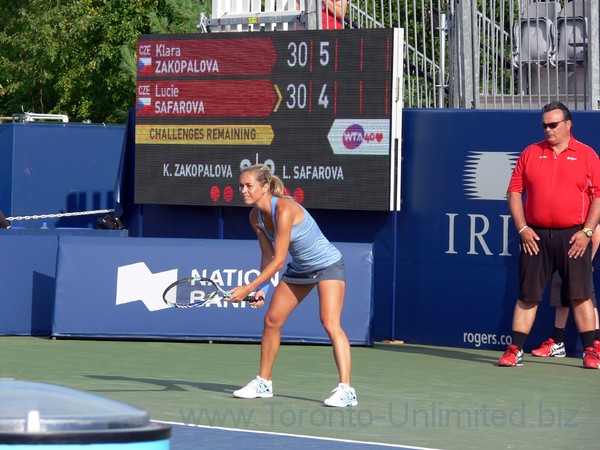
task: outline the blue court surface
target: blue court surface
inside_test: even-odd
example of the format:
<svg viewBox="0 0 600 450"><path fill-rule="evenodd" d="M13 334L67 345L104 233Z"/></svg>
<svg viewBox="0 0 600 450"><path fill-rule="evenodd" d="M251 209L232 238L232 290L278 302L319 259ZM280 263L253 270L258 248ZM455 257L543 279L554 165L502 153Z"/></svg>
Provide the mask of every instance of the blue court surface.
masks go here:
<svg viewBox="0 0 600 450"><path fill-rule="evenodd" d="M322 438L310 436L302 436L280 433L242 430L213 427L168 423L172 427L171 450L206 450L210 449L229 450L251 449L256 450L281 449L290 450L314 450L318 449L339 450L378 450L388 448L411 450L436 450L423 447L410 447L398 445L328 438Z"/></svg>

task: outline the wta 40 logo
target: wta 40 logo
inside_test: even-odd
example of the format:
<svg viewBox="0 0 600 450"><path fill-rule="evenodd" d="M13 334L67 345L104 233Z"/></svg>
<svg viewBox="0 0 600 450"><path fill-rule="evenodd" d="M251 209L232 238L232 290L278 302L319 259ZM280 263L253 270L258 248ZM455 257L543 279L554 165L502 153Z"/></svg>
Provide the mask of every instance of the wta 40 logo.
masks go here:
<svg viewBox="0 0 600 450"><path fill-rule="evenodd" d="M390 139L390 120L370 119L361 119L357 120L349 119L336 119L333 124L329 132L328 137L329 142L334 154L341 155L389 155Z"/></svg>
<svg viewBox="0 0 600 450"><path fill-rule="evenodd" d="M383 138L383 132L365 132L364 128L359 124L354 124L347 128L342 137L342 140L345 147L350 150L353 150L357 148L364 142L368 143L376 141L377 142L381 142Z"/></svg>

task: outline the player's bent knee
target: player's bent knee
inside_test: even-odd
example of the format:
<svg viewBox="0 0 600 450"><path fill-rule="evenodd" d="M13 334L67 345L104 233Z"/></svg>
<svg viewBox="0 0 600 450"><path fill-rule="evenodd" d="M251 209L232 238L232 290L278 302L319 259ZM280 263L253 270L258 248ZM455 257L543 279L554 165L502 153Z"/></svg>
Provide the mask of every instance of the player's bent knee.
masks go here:
<svg viewBox="0 0 600 450"><path fill-rule="evenodd" d="M272 317L267 314L264 318L264 327L270 329L280 329L283 327L284 321Z"/></svg>
<svg viewBox="0 0 600 450"><path fill-rule="evenodd" d="M331 336L331 335L335 335L341 332L343 333L343 329L338 321L332 321L322 320L321 322L323 327L327 333Z"/></svg>

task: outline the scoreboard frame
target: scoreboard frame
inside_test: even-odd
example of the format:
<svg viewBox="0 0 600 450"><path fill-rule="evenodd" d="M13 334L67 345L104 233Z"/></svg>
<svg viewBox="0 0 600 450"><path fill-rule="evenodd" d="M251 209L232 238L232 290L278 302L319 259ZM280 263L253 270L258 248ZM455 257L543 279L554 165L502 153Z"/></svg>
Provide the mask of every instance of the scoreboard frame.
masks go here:
<svg viewBox="0 0 600 450"><path fill-rule="evenodd" d="M401 210L401 152L403 29L386 29L194 34L178 35L142 35L138 41L138 70L136 86L135 167L135 204L242 206L237 190L240 169L256 163L265 163L281 178L291 196L308 208L359 210Z"/></svg>

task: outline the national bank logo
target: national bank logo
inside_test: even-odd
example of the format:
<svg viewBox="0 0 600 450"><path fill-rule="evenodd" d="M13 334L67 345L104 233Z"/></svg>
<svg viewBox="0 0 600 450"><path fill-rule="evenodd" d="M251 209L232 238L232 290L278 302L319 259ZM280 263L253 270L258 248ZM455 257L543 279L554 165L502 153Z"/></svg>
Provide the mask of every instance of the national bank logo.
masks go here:
<svg viewBox="0 0 600 450"><path fill-rule="evenodd" d="M116 304L117 305L138 301L142 301L149 311L156 311L168 308L170 307L162 300L162 294L166 287L177 280L178 270L176 269L156 273L152 273L148 268L144 262L118 267L117 283Z"/></svg>
<svg viewBox="0 0 600 450"><path fill-rule="evenodd" d="M141 301L150 312L171 308L164 301L162 295L165 289L178 279L178 269L174 269L153 273L143 261L132 264L117 267L117 282L116 305L120 305L133 302ZM187 276L210 278L216 283L226 289L230 286L238 286L247 285L259 275L260 271L256 269L250 269L246 270L238 268L228 267L211 270L205 269L192 269ZM203 307L243 309L247 306L246 302L234 303L223 300L221 296L217 296L211 301L206 303ZM279 279L279 273L270 279L272 286L277 286Z"/></svg>
<svg viewBox="0 0 600 450"><path fill-rule="evenodd" d="M465 164L464 171L464 186L466 197L472 200L506 200L506 193L512 172L519 156L519 152L479 152L473 151L468 153Z"/></svg>

